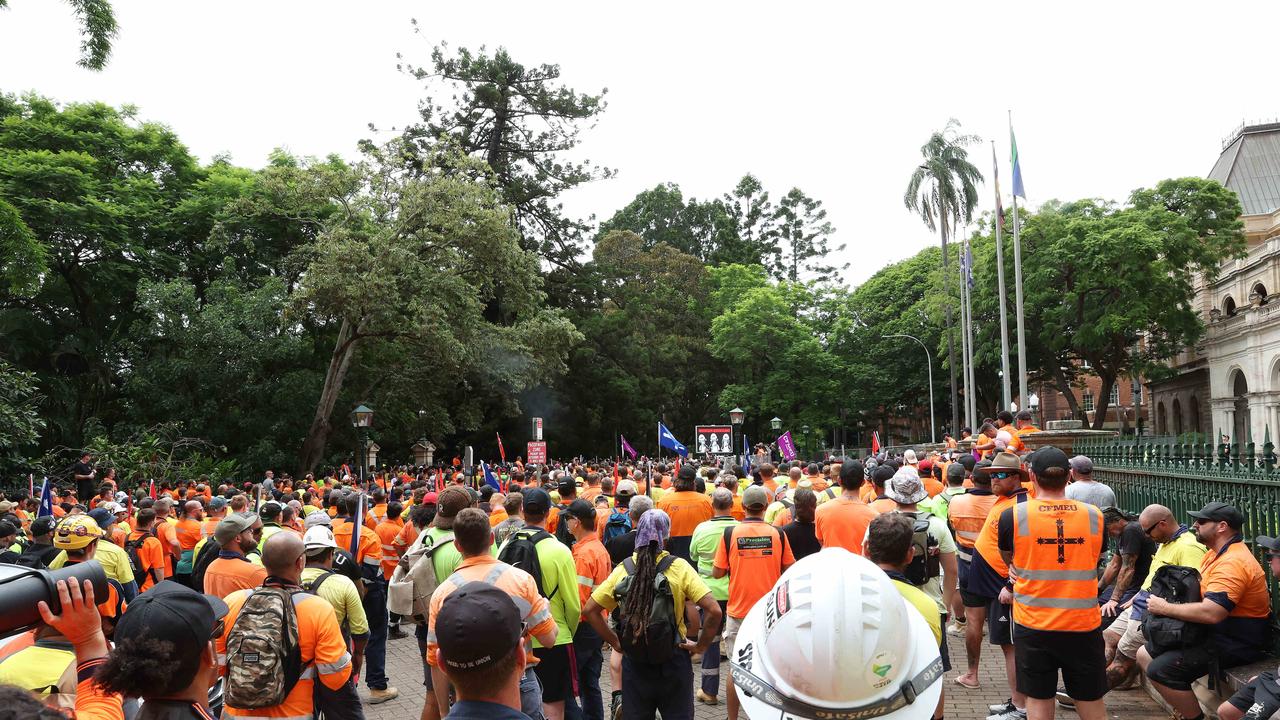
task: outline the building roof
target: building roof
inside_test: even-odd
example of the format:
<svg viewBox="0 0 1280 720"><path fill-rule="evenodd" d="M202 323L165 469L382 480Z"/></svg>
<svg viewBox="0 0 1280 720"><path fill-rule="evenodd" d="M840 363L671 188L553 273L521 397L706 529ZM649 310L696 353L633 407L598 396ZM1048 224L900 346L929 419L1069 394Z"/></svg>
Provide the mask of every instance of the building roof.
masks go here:
<svg viewBox="0 0 1280 720"><path fill-rule="evenodd" d="M1225 144L1224 148L1208 177L1219 182L1237 193L1245 215L1269 214L1280 208L1280 122L1241 126Z"/></svg>

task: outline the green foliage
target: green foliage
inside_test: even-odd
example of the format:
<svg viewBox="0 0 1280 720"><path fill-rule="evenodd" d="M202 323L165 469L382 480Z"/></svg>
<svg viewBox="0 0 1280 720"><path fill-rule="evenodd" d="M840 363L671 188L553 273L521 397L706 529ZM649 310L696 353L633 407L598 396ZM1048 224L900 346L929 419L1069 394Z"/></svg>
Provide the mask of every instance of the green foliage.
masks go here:
<svg viewBox="0 0 1280 720"><path fill-rule="evenodd" d="M55 447L38 463L51 477L67 475L72 464L85 452L90 453L100 467L116 469L118 480L125 488L143 484L153 479L158 483L166 480L193 479L206 475L212 483L234 479L239 468L233 460L216 458L226 450L201 439L183 436L181 423L175 421L144 428L123 439L114 441L101 434L94 434L82 448Z"/></svg>
<svg viewBox="0 0 1280 720"><path fill-rule="evenodd" d="M27 465L27 453L36 444L45 425L41 412L42 397L37 388L34 373L22 371L0 359L0 472L6 473Z"/></svg>
<svg viewBox="0 0 1280 720"><path fill-rule="evenodd" d="M625 207L598 227L597 241L615 230L625 230L638 234L648 248L664 243L705 263L714 264L725 262L759 262L763 259L759 253L746 257L736 257L746 249L740 246L736 223L720 200L700 201L692 197L686 203L679 188L670 182L640 193Z"/></svg>
<svg viewBox="0 0 1280 720"><path fill-rule="evenodd" d="M585 222L564 216L557 199L566 191L590 181L611 176L611 170L565 158L576 148L580 131L606 109L603 90L595 95L580 93L559 83L560 66L548 64L528 66L515 61L503 47L490 55L483 46L475 53L464 47L452 53L444 43L432 50L430 66L422 67L403 62L397 67L426 84L429 95L418 104L422 121L406 128L407 155L413 168L425 173L436 156L436 144L456 144L463 153L483 160L494 174L503 200L515 215L524 248L535 252L555 266L577 268Z"/></svg>

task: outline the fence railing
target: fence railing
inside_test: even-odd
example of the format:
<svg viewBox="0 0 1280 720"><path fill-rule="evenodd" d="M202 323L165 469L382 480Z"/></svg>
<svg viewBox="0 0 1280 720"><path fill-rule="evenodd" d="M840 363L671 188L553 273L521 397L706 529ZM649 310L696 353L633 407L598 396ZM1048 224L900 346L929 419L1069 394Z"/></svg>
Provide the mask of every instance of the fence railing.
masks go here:
<svg viewBox="0 0 1280 720"><path fill-rule="evenodd" d="M1136 514L1153 503L1169 507L1177 521L1191 525L1188 511L1198 510L1211 501L1225 502L1237 507L1245 518L1242 534L1265 570L1269 567L1264 551L1251 542L1257 535L1280 536L1280 471L1272 443L1268 441L1261 446L1250 443L1169 443L1130 445L1111 444L1106 441L1090 441L1077 444L1074 452L1088 456L1094 464L1094 479L1108 485L1114 492L1120 507ZM1274 610L1280 610L1280 583L1267 571L1267 582ZM1273 652L1280 654L1280 633L1273 632Z"/></svg>

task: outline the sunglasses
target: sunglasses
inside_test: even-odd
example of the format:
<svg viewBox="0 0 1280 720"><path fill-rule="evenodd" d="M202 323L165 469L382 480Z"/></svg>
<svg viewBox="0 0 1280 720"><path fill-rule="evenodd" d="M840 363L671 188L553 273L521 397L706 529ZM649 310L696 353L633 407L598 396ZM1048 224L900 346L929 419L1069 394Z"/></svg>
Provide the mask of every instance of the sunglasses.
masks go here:
<svg viewBox="0 0 1280 720"><path fill-rule="evenodd" d="M1153 530L1165 521L1163 519L1155 521L1151 526L1142 528L1145 535L1150 536Z"/></svg>
<svg viewBox="0 0 1280 720"><path fill-rule="evenodd" d="M1011 477L1014 473L1004 472L993 472L989 474L990 479L995 479L1002 480Z"/></svg>

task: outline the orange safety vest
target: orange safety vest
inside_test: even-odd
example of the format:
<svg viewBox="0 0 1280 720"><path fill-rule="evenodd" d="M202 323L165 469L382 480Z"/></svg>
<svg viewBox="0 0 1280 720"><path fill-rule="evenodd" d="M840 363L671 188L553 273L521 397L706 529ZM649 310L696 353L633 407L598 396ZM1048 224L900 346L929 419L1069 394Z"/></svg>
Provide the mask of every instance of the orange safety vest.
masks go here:
<svg viewBox="0 0 1280 720"><path fill-rule="evenodd" d="M1020 499L1025 497L1025 493L1020 490L1013 495L1007 496L997 496L997 500L993 505L984 522L974 547L976 551L991 568L1002 577L1008 577L1009 570L1000 553L998 545L998 527L1000 515L1005 508L1018 504Z"/></svg>
<svg viewBox="0 0 1280 720"><path fill-rule="evenodd" d="M1087 632L1099 628L1101 616L1097 599L1097 564L1102 546L1102 518L1100 510L1091 504L1067 499L1057 500L1029 499L1014 506L1014 548L1013 557L1014 595L1013 612L1015 622L1025 627L1045 631Z"/></svg>
<svg viewBox="0 0 1280 720"><path fill-rule="evenodd" d="M1000 496L994 494L976 495L968 493L963 493L952 498L948 507L948 517L954 530L957 544L957 556L966 561L972 561L972 554L983 525Z"/></svg>

